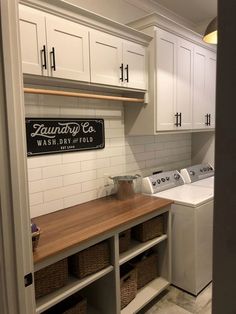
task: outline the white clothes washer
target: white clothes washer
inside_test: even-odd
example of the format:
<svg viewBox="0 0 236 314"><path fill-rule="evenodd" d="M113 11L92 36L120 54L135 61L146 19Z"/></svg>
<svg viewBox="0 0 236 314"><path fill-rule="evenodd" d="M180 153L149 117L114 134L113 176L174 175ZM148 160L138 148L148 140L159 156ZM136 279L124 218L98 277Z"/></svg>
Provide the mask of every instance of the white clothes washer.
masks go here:
<svg viewBox="0 0 236 314"><path fill-rule="evenodd" d="M151 194L154 196L174 200L171 208L172 226L171 234L172 270L172 284L194 295L196 295L206 286L212 281L212 245L213 223L213 189L208 187L189 184L185 184L184 180L180 173L176 170L153 175L142 179L142 189L143 193Z"/></svg>

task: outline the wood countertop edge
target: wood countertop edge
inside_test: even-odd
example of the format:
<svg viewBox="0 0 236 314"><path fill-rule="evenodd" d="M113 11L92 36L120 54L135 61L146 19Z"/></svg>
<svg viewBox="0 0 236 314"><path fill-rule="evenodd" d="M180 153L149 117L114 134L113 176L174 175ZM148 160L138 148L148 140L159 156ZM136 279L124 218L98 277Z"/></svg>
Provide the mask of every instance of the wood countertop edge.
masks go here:
<svg viewBox="0 0 236 314"><path fill-rule="evenodd" d="M79 246L82 246L89 242L93 241L97 238L101 238L106 236L111 235L111 237L123 227L124 229L136 221L152 214L166 207L170 206L174 202L171 200L150 196L146 196L152 204L153 200L159 206L156 206L147 211L147 210L142 213L137 213L130 217L126 217L129 213L129 209L120 214L109 219L109 222L114 221L110 226L106 226L106 220L101 221L100 223L95 226L90 226L81 233L81 231L76 232L71 235L63 236L64 241L69 239L70 244L62 246L60 249L54 249L56 242L61 242L60 236L58 236L58 239L52 243L49 243L48 248L50 248L50 253L44 254L40 251L40 240L39 243L39 248L34 252L33 257L34 261L34 265L41 263L48 259L64 253L65 252L73 249ZM109 198L103 198L78 205L71 207L67 209L63 209L62 211L70 210L74 210L85 207L93 203L99 203L110 199ZM48 217L52 217L54 213L45 215L32 219L37 223L38 219L40 221ZM118 207L127 202L125 201L117 201L117 207ZM117 218L123 217L121 222L116 222ZM97 232L95 229L100 225L101 231ZM59 212L55 212L55 216L59 216L61 211L57 211ZM80 234L79 241L76 235L78 232ZM76 242L68 238L77 238ZM142 211L142 205L137 209ZM115 201L111 197L111 202ZM131 209L135 212L135 207ZM129 205L131 201L126 203ZM43 226L39 225L40 229ZM90 231L89 236L88 233L89 229Z"/></svg>

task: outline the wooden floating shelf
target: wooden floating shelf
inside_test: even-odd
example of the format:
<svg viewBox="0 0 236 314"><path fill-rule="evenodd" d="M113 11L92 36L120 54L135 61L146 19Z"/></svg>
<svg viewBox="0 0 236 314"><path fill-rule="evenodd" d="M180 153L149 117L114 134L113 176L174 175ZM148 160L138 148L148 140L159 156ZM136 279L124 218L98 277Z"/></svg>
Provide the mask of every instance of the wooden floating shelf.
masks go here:
<svg viewBox="0 0 236 314"><path fill-rule="evenodd" d="M119 101L130 102L139 103L143 103L146 101L142 98L135 98L119 96L113 96L94 94L82 93L74 92L70 92L55 90L44 89L28 88L24 88L24 93L35 94L53 95L57 96L76 97L82 98L97 99L104 100Z"/></svg>

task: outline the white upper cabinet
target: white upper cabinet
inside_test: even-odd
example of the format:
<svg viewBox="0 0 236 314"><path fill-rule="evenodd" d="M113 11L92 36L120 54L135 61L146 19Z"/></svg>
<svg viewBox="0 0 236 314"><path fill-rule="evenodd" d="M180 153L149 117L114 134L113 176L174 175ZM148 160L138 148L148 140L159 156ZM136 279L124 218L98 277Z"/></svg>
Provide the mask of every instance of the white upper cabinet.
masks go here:
<svg viewBox="0 0 236 314"><path fill-rule="evenodd" d="M82 26L76 23L66 20L62 18L56 17L28 7L20 6L20 26L21 44L23 68L23 73L35 74L51 76L55 77L75 80L86 81L90 80L89 55L88 28Z"/></svg>
<svg viewBox="0 0 236 314"><path fill-rule="evenodd" d="M47 75L46 54L46 45L45 22L45 18L43 14L39 14L39 12L30 8L24 6L20 6L19 16L19 20L21 39L21 48L22 62L23 72L32 74L41 75Z"/></svg>
<svg viewBox="0 0 236 314"><path fill-rule="evenodd" d="M122 74L122 40L114 36L97 31L91 31L90 37L91 59L91 82L95 83L111 85L115 85L116 86L121 84Z"/></svg>
<svg viewBox="0 0 236 314"><path fill-rule="evenodd" d="M192 129L192 93L193 71L193 45L189 42L180 38L175 35L160 29L157 32L156 63L156 109L157 131L180 130Z"/></svg>
<svg viewBox="0 0 236 314"><path fill-rule="evenodd" d="M206 104L208 116L208 127L211 128L215 128L215 112L216 92L216 54L212 52L208 51L207 67L206 82L206 87L207 97L206 95L207 102Z"/></svg>
<svg viewBox="0 0 236 314"><path fill-rule="evenodd" d="M89 56L89 29L79 24L57 17L50 17L52 16L46 18L46 24L48 47L49 75L55 77L75 80L84 81L90 81Z"/></svg>
<svg viewBox="0 0 236 314"><path fill-rule="evenodd" d="M127 41L123 42L123 67L124 65L123 73L124 79L123 77L124 85L131 88L134 88L146 90L147 88L147 81L148 75L147 70L148 72L147 65L146 50L144 46L133 43L131 43Z"/></svg>
<svg viewBox="0 0 236 314"><path fill-rule="evenodd" d="M65 9L59 14L63 17L54 16L49 7L45 7L43 11L19 4L20 20L20 26L21 46L23 69L23 73L73 80L125 88L147 91L147 71L146 48L151 37L128 27L96 15L91 12L85 11L81 8L77 8L73 7L72 18L68 12L65 18ZM72 11L72 6L66 2L62 7L67 7Z"/></svg>
<svg viewBox="0 0 236 314"><path fill-rule="evenodd" d="M157 127L156 131L169 130L173 130L176 128L175 123L176 93L176 82L177 56L176 52L177 46L177 37L165 31L161 30L157 30L156 35L156 113Z"/></svg>
<svg viewBox="0 0 236 314"><path fill-rule="evenodd" d="M138 44L125 41L117 37L97 31L92 30L90 34L91 62L91 82L95 83L102 84L126 87L137 89L147 89L147 73L145 47Z"/></svg>
<svg viewBox="0 0 236 314"><path fill-rule="evenodd" d="M148 104L143 106L125 108L125 126L127 135L149 135L164 132L173 132L199 130L207 130L215 127L215 95L216 73L216 54L213 46L208 45L202 41L202 36L156 13L153 13L130 23L129 26L136 28L149 35L154 36L148 48L149 62L149 71Z"/></svg>
<svg viewBox="0 0 236 314"><path fill-rule="evenodd" d="M194 86L193 93L194 91L193 100L193 129L206 129L215 127L215 103L216 81L216 54L201 47L195 45L194 50Z"/></svg>
<svg viewBox="0 0 236 314"><path fill-rule="evenodd" d="M192 129L192 112L193 90L193 48L193 44L183 39L179 38L178 37L177 60L177 76L176 87L176 114L179 115L179 127L183 130Z"/></svg>

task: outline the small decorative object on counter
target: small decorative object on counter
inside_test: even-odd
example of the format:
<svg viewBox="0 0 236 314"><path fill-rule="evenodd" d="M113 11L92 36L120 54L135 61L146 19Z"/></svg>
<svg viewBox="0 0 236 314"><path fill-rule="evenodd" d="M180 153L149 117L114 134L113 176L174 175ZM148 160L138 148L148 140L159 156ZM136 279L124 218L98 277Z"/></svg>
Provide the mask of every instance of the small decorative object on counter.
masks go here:
<svg viewBox="0 0 236 314"><path fill-rule="evenodd" d="M68 261L66 257L65 259L64 259L46 267L34 273L35 287L35 294L36 298L38 298L47 294L59 288L63 287L66 283L68 279Z"/></svg>
<svg viewBox="0 0 236 314"><path fill-rule="evenodd" d="M136 181L136 179L140 178L141 176L137 174L133 176L131 175L120 176L110 177L114 182L115 187L116 191L116 198L120 200L125 200L134 197L135 193L139 192L138 191L138 185Z"/></svg>
<svg viewBox="0 0 236 314"><path fill-rule="evenodd" d="M135 297L137 293L137 270L131 264L127 263L120 267L120 289L121 305L121 309L122 309L130 303Z"/></svg>
<svg viewBox="0 0 236 314"><path fill-rule="evenodd" d="M64 300L43 313L44 314L86 314L87 312L87 300L80 295L80 294L77 293L73 295Z"/></svg>
<svg viewBox="0 0 236 314"><path fill-rule="evenodd" d="M137 272L137 289L139 289L146 285L149 282L158 277L158 266L157 261L158 263L158 258L157 253L151 250L149 250L142 254L141 254L130 261L131 265L136 268Z"/></svg>
<svg viewBox="0 0 236 314"><path fill-rule="evenodd" d="M69 257L69 268L71 273L80 279L97 272L101 270L106 267L108 267L110 263L109 250L109 246L108 241L103 241L84 250L73 255L73 256Z"/></svg>
<svg viewBox="0 0 236 314"><path fill-rule="evenodd" d="M131 234L131 229L129 229L124 231L119 234L119 253L126 252L124 251L128 250L130 244Z"/></svg>
<svg viewBox="0 0 236 314"><path fill-rule="evenodd" d="M32 241L32 245L33 251L35 251L38 245L40 236L40 229L35 223L31 223L31 227Z"/></svg>
<svg viewBox="0 0 236 314"><path fill-rule="evenodd" d="M145 242L154 238L160 236L164 233L164 220L163 215L160 215L136 226L133 228L132 229L132 237L137 240L141 242Z"/></svg>

